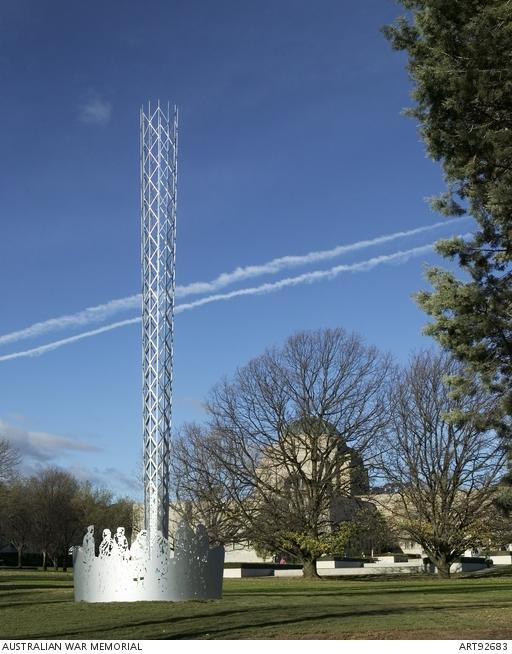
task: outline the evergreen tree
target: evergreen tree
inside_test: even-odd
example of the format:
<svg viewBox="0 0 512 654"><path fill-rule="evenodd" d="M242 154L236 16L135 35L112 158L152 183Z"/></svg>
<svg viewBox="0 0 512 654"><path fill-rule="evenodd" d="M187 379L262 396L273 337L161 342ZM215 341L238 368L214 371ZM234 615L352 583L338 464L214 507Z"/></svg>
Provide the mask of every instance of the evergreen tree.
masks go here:
<svg viewBox="0 0 512 654"><path fill-rule="evenodd" d="M434 290L417 293L417 302L434 320L424 330L467 365L468 373L475 373L490 391L501 395L501 412L489 418L510 448L512 427L512 2L508 0L399 0L408 13L383 30L395 49L406 51L415 104L407 113L418 120L429 157L441 163L447 188L445 193L433 200L434 207L446 215L470 215L476 220L476 230L470 239L455 238L439 242L436 250L445 257L456 260L464 274L462 280L446 270L435 267L428 270L427 277ZM512 476L508 476L502 504L512 510ZM452 379L455 390L464 390L465 378Z"/></svg>

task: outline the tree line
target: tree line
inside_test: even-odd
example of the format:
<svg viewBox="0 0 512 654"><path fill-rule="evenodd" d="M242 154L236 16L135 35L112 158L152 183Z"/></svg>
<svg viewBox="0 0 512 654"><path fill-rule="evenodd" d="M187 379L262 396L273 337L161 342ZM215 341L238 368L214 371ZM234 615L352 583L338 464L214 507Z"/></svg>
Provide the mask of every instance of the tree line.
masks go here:
<svg viewBox="0 0 512 654"><path fill-rule="evenodd" d="M129 536L133 525L133 501L127 498L116 499L111 491L96 488L89 482L82 482L70 473L57 468L46 468L31 477L20 477L16 474L20 458L15 449L5 440L0 440L0 544L11 544L17 551L17 566L21 568L25 554L40 553L39 560L46 571L49 565L66 570L70 561L70 548L81 543L87 525L94 524L99 534L103 529L114 525L124 526Z"/></svg>

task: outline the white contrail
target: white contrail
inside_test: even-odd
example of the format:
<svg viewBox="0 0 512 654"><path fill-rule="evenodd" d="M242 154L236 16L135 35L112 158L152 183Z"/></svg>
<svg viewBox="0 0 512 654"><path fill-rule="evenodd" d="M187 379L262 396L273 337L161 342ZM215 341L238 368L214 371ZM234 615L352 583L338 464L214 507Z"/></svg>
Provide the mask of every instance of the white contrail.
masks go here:
<svg viewBox="0 0 512 654"><path fill-rule="evenodd" d="M278 291L284 288L306 283L312 283L326 279L332 279L342 273L347 272L365 272L371 270L377 266L384 264L394 263L398 264L407 262L411 258L425 253L432 250L436 243L432 243L403 251L398 251L392 254L378 256L358 263L339 265L326 270L314 271L257 286L235 290L228 293L211 295L186 304L177 305L175 313L178 313L196 308L213 302L230 300L236 297L265 294ZM0 362L20 358L37 356L77 341L86 338L128 325L139 323L142 318L138 317L115 323L31 349L0 356Z"/></svg>
<svg viewBox="0 0 512 654"><path fill-rule="evenodd" d="M24 329L16 331L0 336L0 345L4 345L10 343L42 335L46 333L63 330L68 328L93 324L104 320L119 312L136 308L140 308L141 304L141 294L110 301L107 303L85 309L76 313L63 316L36 323Z"/></svg>
<svg viewBox="0 0 512 654"><path fill-rule="evenodd" d="M0 362L20 358L38 356L74 342L112 330L121 327L139 322L141 322L141 317L130 319L113 323L97 329L85 332L41 346L27 350L0 356Z"/></svg>
<svg viewBox="0 0 512 654"><path fill-rule="evenodd" d="M365 272L385 263L404 263L413 257L418 256L432 250L436 243L432 243L403 251L399 251L389 255L383 255L353 264L344 264L333 267L327 270L314 271L297 276L283 279L276 282L267 283L254 287L244 288L221 294L216 294L185 304L177 305L176 312L193 309L214 302L228 300L238 297L252 295L260 295L278 291L284 288L307 283L312 283L326 279L332 279L342 273L347 272Z"/></svg>
<svg viewBox="0 0 512 654"><path fill-rule="evenodd" d="M279 257L263 264L237 268L231 272L223 273L209 282L196 282L176 288L176 297L180 298L195 294L208 293L214 293L234 283L267 274L276 273L284 269L288 269L335 258L344 254L373 246L382 244L436 229L467 218L462 217L447 221L438 222L433 224L377 237L369 240L364 240L322 251L314 251L304 255ZM48 333L75 327L81 327L101 322L121 312L134 309L141 309L141 294L136 294L123 298L114 300L71 314L36 323L26 328L9 333L0 336L0 346L39 336Z"/></svg>
<svg viewBox="0 0 512 654"><path fill-rule="evenodd" d="M359 241L351 244L340 245L330 249L319 251L313 251L303 255L279 257L263 264L240 267L228 273L223 273L210 282L196 282L176 289L177 298L193 294L212 293L234 283L266 274L272 274L280 271L335 258L347 253L390 242L403 238L416 235L445 226L453 222L467 219L466 217L462 217L429 225L377 237L372 239Z"/></svg>

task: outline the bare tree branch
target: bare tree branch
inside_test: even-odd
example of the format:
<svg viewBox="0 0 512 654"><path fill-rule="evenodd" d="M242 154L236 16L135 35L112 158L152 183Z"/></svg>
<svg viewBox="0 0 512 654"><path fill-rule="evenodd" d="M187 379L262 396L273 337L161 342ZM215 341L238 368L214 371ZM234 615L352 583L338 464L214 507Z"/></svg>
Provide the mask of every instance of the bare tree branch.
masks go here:
<svg viewBox="0 0 512 654"><path fill-rule="evenodd" d="M391 367L390 361L375 349L365 345L360 338L341 329L299 333L288 339L283 347L270 349L238 370L232 380L223 380L212 391L206 404L210 417L208 432L189 428L185 440L180 440L175 452L180 452L178 476L182 497L187 497L208 520L215 538L243 538L261 549L276 552L284 550L314 567L314 556L303 543L315 543L315 549L323 537L330 537L346 518L348 498L368 490L368 477L363 466L379 452L379 440L389 421L387 381ZM290 531L302 535L300 539L290 538ZM301 540L301 548L289 544ZM211 513L204 515L207 504Z"/></svg>
<svg viewBox="0 0 512 654"><path fill-rule="evenodd" d="M446 355L426 352L414 357L409 367L397 378L392 391L392 420L388 434L388 445L380 460L380 467L388 483L395 492L393 496L381 496L380 500L394 517L402 531L421 544L442 575L448 576L451 562L473 544L477 543L485 532L486 516L490 514L496 494L497 484L505 464L505 453L495 433L488 428L489 418L497 409L497 399L475 384L463 393L451 394L448 378L461 372L460 366Z"/></svg>

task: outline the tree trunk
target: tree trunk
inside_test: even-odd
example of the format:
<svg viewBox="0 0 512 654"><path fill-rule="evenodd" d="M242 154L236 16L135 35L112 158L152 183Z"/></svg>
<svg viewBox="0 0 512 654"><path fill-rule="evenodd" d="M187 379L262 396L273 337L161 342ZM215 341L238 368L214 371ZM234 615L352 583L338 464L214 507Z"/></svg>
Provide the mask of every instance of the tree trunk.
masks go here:
<svg viewBox="0 0 512 654"><path fill-rule="evenodd" d="M63 572L67 572L67 556L65 553L62 558L62 570Z"/></svg>
<svg viewBox="0 0 512 654"><path fill-rule="evenodd" d="M317 572L316 567L316 559L311 560L305 560L303 563L303 579L318 579L320 578Z"/></svg>
<svg viewBox="0 0 512 654"><path fill-rule="evenodd" d="M438 572L439 577L446 579L450 578L450 569L451 563L443 559L439 559L434 561L436 565Z"/></svg>
<svg viewBox="0 0 512 654"><path fill-rule="evenodd" d="M23 547L22 546L18 546L17 549L18 560L17 564L17 568L20 569L21 569L22 565L22 551Z"/></svg>
<svg viewBox="0 0 512 654"><path fill-rule="evenodd" d="M48 571L47 570L48 565L47 562L47 555L45 550L44 549L42 553L43 557L43 565L42 567L44 572Z"/></svg>

